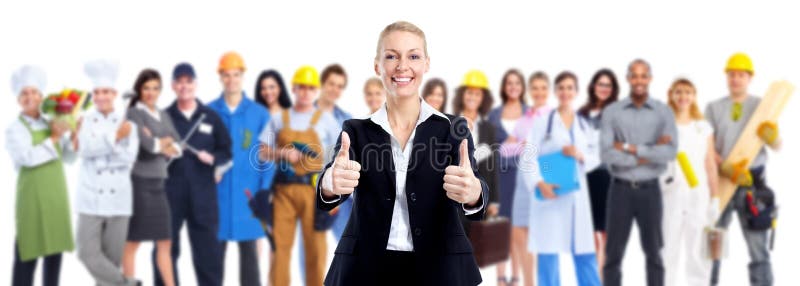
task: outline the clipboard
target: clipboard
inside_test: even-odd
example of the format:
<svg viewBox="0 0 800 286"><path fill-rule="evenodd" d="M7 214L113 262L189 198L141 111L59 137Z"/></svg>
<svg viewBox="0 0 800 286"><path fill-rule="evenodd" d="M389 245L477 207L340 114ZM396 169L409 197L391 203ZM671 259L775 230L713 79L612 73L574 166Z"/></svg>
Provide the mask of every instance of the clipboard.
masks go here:
<svg viewBox="0 0 800 286"><path fill-rule="evenodd" d="M542 179L547 183L556 185L559 187L554 189L554 193L559 196L579 190L579 181L577 175L577 161L572 157L567 156L560 152L556 152L540 156L537 159ZM540 200L546 200L537 186L535 192L536 198Z"/></svg>

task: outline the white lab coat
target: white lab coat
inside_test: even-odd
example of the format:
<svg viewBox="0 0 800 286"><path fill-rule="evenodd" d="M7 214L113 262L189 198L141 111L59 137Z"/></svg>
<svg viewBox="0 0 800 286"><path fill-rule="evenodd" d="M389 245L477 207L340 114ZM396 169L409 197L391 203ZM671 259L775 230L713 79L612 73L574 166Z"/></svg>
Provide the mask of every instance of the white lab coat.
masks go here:
<svg viewBox="0 0 800 286"><path fill-rule="evenodd" d="M685 152L699 183L694 189L690 187L678 163L674 160L668 164L667 171L660 177L664 210L662 225L664 240L662 251L665 269L665 285L707 285L711 275L711 260L703 256L704 228L713 224L713 218L709 216L710 207L717 207L711 205L705 165L709 139L714 131L708 122L704 120L697 120L685 125L677 125L679 142L678 147L679 152ZM686 281L677 281L680 272L685 272ZM685 268L681 269L679 263L681 256L685 257Z"/></svg>
<svg viewBox="0 0 800 286"><path fill-rule="evenodd" d="M82 214L102 216L130 216L132 212L132 191L130 173L139 149L139 140L134 123L129 136L115 143L116 131L125 119L123 113L115 111L106 116L93 109L84 115L78 135L78 154L82 160L77 191L77 211Z"/></svg>
<svg viewBox="0 0 800 286"><path fill-rule="evenodd" d="M55 145L51 140L46 140L42 143L38 145L33 145L31 134L22 122L17 118L9 126L6 130L6 148L14 164L16 171L23 167L35 167L60 157ZM74 161L75 155L68 134L65 134L59 141L62 161L68 163ZM24 115L20 116L28 123L32 130L36 131L49 128L48 122L42 117L35 119Z"/></svg>
<svg viewBox="0 0 800 286"><path fill-rule="evenodd" d="M573 123L574 139L574 144L579 151L584 154L585 161L577 166L580 190L549 200L539 200L535 195L531 196L530 222L528 247L531 252L548 254L559 253L588 254L595 252L593 237L593 227L588 192L588 187L585 174L588 166L592 168L598 164L597 157L589 153L586 132L591 128L582 118L580 123L577 114ZM560 152L564 146L571 145L570 133L557 113L553 116L551 133L548 140L546 137L549 113L535 121L525 144L525 150L520 159L517 187L533 193L537 184L542 179L537 161L538 155Z"/></svg>

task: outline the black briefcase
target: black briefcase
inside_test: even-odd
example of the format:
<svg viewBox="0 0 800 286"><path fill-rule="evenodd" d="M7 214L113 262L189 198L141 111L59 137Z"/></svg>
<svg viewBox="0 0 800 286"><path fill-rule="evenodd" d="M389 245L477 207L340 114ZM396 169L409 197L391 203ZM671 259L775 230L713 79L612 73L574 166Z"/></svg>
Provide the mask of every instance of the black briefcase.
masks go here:
<svg viewBox="0 0 800 286"><path fill-rule="evenodd" d="M470 228L468 236L473 248L474 253L478 266L482 268L508 259L510 251L511 224L508 218L500 216L495 216L482 221L470 221Z"/></svg>

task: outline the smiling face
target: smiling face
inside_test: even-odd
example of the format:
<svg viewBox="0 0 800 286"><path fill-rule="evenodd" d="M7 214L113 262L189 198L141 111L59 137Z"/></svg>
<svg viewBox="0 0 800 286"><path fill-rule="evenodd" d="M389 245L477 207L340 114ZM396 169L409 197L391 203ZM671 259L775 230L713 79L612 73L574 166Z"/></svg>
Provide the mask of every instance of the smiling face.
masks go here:
<svg viewBox="0 0 800 286"><path fill-rule="evenodd" d="M176 95L179 101L194 100L195 96L196 82L194 79L189 76L182 76L172 81L172 88Z"/></svg>
<svg viewBox="0 0 800 286"><path fill-rule="evenodd" d="M464 93L463 100L463 107L464 111L474 112L478 112L483 100L484 93L483 89L477 88L467 88Z"/></svg>
<svg viewBox="0 0 800 286"><path fill-rule="evenodd" d="M610 98L613 91L613 84L611 78L605 75L599 77L594 86L592 87L597 98L601 103L604 102Z"/></svg>
<svg viewBox="0 0 800 286"><path fill-rule="evenodd" d="M523 79L518 76L519 75L510 72L507 76L503 90L507 97L507 101L518 101L522 96L524 91L523 84Z"/></svg>
<svg viewBox="0 0 800 286"><path fill-rule="evenodd" d="M278 98L281 92L280 87L275 79L271 77L266 77L261 81L260 86L260 95L264 100L268 106L272 106L278 103Z"/></svg>
<svg viewBox="0 0 800 286"><path fill-rule="evenodd" d="M18 102L21 108L23 113L30 115L38 114L40 106L43 100L43 97L41 93L37 88L33 87L24 87L18 96Z"/></svg>
<svg viewBox="0 0 800 286"><path fill-rule="evenodd" d="M146 105L151 108L155 108L161 89L161 84L160 80L155 79L151 79L144 83L141 88L141 94L140 101Z"/></svg>
<svg viewBox="0 0 800 286"><path fill-rule="evenodd" d="M226 94L237 94L241 93L242 89L242 85L243 71L239 69L231 69L229 70L224 70L219 73L221 81L223 85L225 95Z"/></svg>
<svg viewBox="0 0 800 286"><path fill-rule="evenodd" d="M386 95L383 86L376 84L370 84L366 86L364 91L365 101L371 113L373 113L379 109L385 100Z"/></svg>
<svg viewBox="0 0 800 286"><path fill-rule="evenodd" d="M556 96L559 102L559 107L571 107L572 102L575 97L577 93L577 88L575 80L571 78L565 78L556 84Z"/></svg>
<svg viewBox="0 0 800 286"><path fill-rule="evenodd" d="M645 63L637 62L630 65L629 72L627 78L630 85L631 91L631 95L638 97L643 97L647 95L648 91L649 84L651 80L650 68Z"/></svg>
<svg viewBox="0 0 800 286"><path fill-rule="evenodd" d="M343 75L335 73L331 73L322 84L322 96L324 96L326 100L332 103L337 101L340 97L346 85L346 77Z"/></svg>
<svg viewBox="0 0 800 286"><path fill-rule="evenodd" d="M677 112L685 112L690 111L692 106L695 102L696 98L696 93L693 87L685 84L679 84L674 87L669 96L672 104Z"/></svg>
<svg viewBox="0 0 800 286"><path fill-rule="evenodd" d="M420 84L423 80L423 76L429 69L430 60L425 53L425 43L423 38L413 33L404 31L394 31L389 33L380 40L379 53L374 66L376 74L380 77L386 88L389 97L405 98L418 96Z"/></svg>
<svg viewBox="0 0 800 286"><path fill-rule="evenodd" d="M104 113L108 113L113 111L114 107L114 99L116 98L117 94L116 90L111 88L97 88L93 90L92 100L94 104L99 112Z"/></svg>
<svg viewBox="0 0 800 286"><path fill-rule="evenodd" d="M433 108L438 110L442 110L442 106L444 103L444 91L443 87L439 85L440 86L435 86L432 90L430 94L424 96L425 101Z"/></svg>
<svg viewBox="0 0 800 286"><path fill-rule="evenodd" d="M530 82L530 86L529 90L534 106L534 107L538 107L546 105L548 95L549 91L549 83L544 79L535 79Z"/></svg>

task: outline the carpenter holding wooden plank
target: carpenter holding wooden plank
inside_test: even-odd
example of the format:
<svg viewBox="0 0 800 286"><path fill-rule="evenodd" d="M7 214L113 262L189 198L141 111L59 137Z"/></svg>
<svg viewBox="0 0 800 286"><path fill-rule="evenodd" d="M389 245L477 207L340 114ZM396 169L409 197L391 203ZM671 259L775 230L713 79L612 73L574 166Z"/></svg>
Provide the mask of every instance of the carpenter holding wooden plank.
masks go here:
<svg viewBox="0 0 800 286"><path fill-rule="evenodd" d="M716 226L725 230L730 223L733 211L737 214L750 256L749 277L752 285L773 285L773 277L768 246L769 234L775 212L774 195L771 189L765 185L765 165L767 158L764 144L775 150L781 145L776 120L792 91L793 87L788 82L777 82L772 84L766 95L762 98L748 94L748 86L754 74L753 64L745 53L736 53L730 57L725 70L730 95L712 102L707 106L705 114L714 130L713 136L716 162L719 166L721 177L719 181L720 205L723 210ZM717 285L719 276L720 260L715 260L712 272L711 285Z"/></svg>

